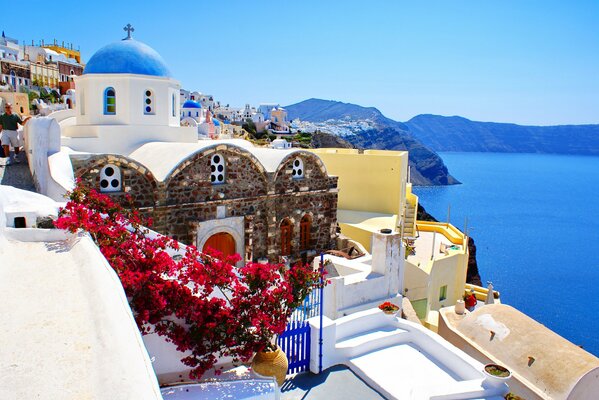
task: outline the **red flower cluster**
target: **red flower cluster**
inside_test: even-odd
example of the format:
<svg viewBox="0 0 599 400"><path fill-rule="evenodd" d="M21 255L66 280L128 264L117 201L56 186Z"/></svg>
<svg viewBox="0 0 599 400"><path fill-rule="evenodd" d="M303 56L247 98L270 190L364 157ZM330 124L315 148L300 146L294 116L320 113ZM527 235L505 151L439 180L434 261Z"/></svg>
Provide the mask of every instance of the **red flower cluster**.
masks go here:
<svg viewBox="0 0 599 400"><path fill-rule="evenodd" d="M220 254L202 254L193 245L180 248L178 242L165 236L153 237L145 226L150 226L135 209L131 199L127 198L126 209L115 203L110 198L84 186L79 181L77 186L69 195L69 201L56 222L57 227L74 232L86 230L98 245L102 253L119 276L133 310L138 327L143 334L157 333L176 345L180 352L190 351L190 355L181 360L193 369L190 378L197 378L213 367L219 357L230 356L236 362L247 362L256 351L271 350L274 336L282 333L291 314L321 281L321 274L308 266L299 264L288 269L283 265L249 263L238 269L232 266L240 260L239 256L224 257Z"/></svg>
<svg viewBox="0 0 599 400"><path fill-rule="evenodd" d="M387 313L395 312L399 310L399 307L396 305L388 301L379 305L378 308L384 312Z"/></svg>

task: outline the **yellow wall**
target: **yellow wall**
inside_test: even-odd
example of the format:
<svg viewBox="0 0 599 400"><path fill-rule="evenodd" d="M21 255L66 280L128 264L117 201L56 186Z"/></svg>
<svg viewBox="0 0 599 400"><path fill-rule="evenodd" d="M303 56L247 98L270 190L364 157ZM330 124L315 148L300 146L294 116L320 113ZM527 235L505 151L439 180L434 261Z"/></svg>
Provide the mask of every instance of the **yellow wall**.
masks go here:
<svg viewBox="0 0 599 400"><path fill-rule="evenodd" d="M406 189L408 152L372 150L367 150L362 154L358 154L358 150L350 149L313 149L312 151L320 157L326 166L328 173L339 177L338 185L339 191L338 208L342 209L390 214L402 216Z"/></svg>
<svg viewBox="0 0 599 400"><path fill-rule="evenodd" d="M436 329L436 321L434 325L429 315L443 307L455 305L457 300L463 298L467 272L468 260L467 237L452 225L439 222L430 222L418 221L417 224L420 231L436 232L443 235L451 242L462 246L461 250L450 250L448 255L436 255L433 260L421 261L419 265L415 264L416 260L406 260L405 267L404 286L407 290L406 296L411 300L427 299L426 318L431 329ZM447 286L446 300L439 300L441 286Z"/></svg>
<svg viewBox="0 0 599 400"><path fill-rule="evenodd" d="M445 236L448 240L454 244L461 245L465 245L465 235L461 231L451 224L447 223L436 222L422 221L417 221L417 227L419 231L428 232L436 232L441 234Z"/></svg>

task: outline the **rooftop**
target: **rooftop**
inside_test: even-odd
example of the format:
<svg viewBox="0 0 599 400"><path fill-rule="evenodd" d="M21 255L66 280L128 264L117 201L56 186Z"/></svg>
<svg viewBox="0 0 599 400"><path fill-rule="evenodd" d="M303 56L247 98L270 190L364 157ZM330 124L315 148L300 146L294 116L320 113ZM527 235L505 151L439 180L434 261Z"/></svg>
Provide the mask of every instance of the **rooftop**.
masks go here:
<svg viewBox="0 0 599 400"><path fill-rule="evenodd" d="M69 237L63 231L31 228L6 228L6 217L16 215L21 208L28 216L56 214L56 204L44 196L1 185L0 190L0 245L2 256L0 267L0 292L4 295L0 306L0 371L0 399L60 398L65 399L138 397L159 400L160 396L156 379L120 282L89 236Z"/></svg>
<svg viewBox="0 0 599 400"><path fill-rule="evenodd" d="M593 386L597 388L597 374L599 370L599 358L592 355L511 306L503 304L494 304L481 307L472 312L461 315L456 314L453 307L442 308L440 313L449 328L475 348L493 360L505 366L525 380L546 398L556 399L577 398L592 398L590 397L575 397L571 391L581 378L590 371L594 378ZM590 378L584 383L592 387Z"/></svg>
<svg viewBox="0 0 599 400"><path fill-rule="evenodd" d="M134 74L155 76L162 77L170 77L170 73L163 58L153 49L144 43L131 39L126 39L106 45L96 52L89 60L84 70L83 74Z"/></svg>

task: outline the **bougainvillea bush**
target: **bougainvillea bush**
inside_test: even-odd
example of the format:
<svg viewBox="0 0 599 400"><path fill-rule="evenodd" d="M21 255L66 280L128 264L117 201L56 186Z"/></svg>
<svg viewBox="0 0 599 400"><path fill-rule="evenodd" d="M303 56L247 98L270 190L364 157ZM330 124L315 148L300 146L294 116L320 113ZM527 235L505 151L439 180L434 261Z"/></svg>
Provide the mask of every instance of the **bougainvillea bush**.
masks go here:
<svg viewBox="0 0 599 400"><path fill-rule="evenodd" d="M75 232L83 230L89 233L119 277L129 300L138 326L142 334L157 333L176 345L179 351L191 353L181 361L192 369L190 378L198 378L214 366L219 357L232 357L234 362L246 362L258 351L273 350L273 337L284 332L288 318L308 294L322 282L320 273L305 265L298 264L290 268L276 264L246 263L242 268L234 268L240 256L224 257L218 254L203 254L191 245L181 248L175 240L164 236L148 235L151 221L145 220L132 205L132 200L128 197L124 208L107 197L79 183L69 195L69 200L56 222L56 227Z"/></svg>

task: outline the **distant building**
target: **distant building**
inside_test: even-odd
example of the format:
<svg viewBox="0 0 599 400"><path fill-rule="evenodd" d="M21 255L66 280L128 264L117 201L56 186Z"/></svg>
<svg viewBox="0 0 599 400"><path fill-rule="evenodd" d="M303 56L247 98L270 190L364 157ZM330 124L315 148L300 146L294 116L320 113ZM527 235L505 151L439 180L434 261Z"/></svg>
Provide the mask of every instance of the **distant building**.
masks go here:
<svg viewBox="0 0 599 400"><path fill-rule="evenodd" d="M2 36L0 38L0 59L15 61L19 61L21 59L20 54L20 47L18 43L18 40L5 36L4 32L2 32Z"/></svg>
<svg viewBox="0 0 599 400"><path fill-rule="evenodd" d="M289 122L287 118L287 112L283 107L278 107L275 109L273 108L270 112L271 130L275 133L289 133L290 131Z"/></svg>
<svg viewBox="0 0 599 400"><path fill-rule="evenodd" d="M259 106L257 111L263 114L265 120L270 120L271 118L271 110L272 110L277 108L281 106L277 103L261 103Z"/></svg>
<svg viewBox="0 0 599 400"><path fill-rule="evenodd" d="M3 83L11 86L14 91L18 92L21 86L27 86L31 84L31 70L28 63L6 59L0 59L0 79Z"/></svg>

